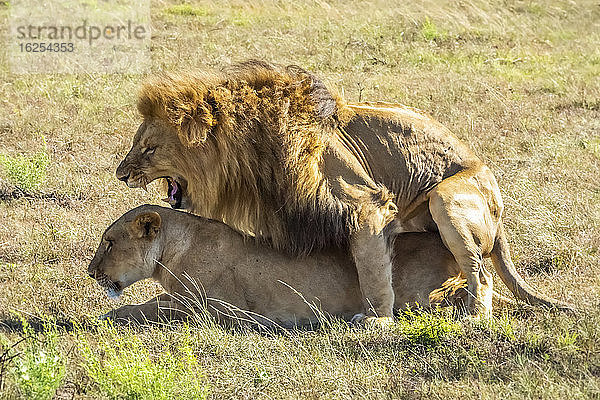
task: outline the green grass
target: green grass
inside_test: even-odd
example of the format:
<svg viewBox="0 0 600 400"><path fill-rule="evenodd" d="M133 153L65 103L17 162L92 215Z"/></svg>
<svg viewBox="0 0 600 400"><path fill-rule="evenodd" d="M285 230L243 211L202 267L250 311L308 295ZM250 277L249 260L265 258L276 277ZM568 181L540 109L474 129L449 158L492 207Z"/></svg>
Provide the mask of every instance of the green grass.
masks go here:
<svg viewBox="0 0 600 400"><path fill-rule="evenodd" d="M496 309L492 322L456 321L449 312L405 314L389 332L360 330L335 322L315 332L272 334L227 330L210 323L195 327L159 326L135 330L95 326L69 333L58 328L30 334L11 325L14 310L34 322L45 316L86 325L113 307L145 301L161 291L153 282L141 282L126 290L118 304L110 301L85 272L103 230L122 213L144 202L160 203L161 194L152 184L147 192L129 189L115 179L115 169L129 148L140 119L135 109L135 97L143 75L11 75L5 53L0 52L0 178L24 189L69 196L67 205L42 197L0 200L0 339L3 351L26 336L9 354L20 356L0 362L5 367L0 399L32 398L37 392L69 398L141 398L151 391L158 396L225 398L469 398L536 399L593 398L600 397L600 315L597 309L600 299L600 135L600 52L599 9L593 0L483 1L420 0L415 2L279 1L193 0L152 2L152 72L200 68L217 69L250 57L308 68L349 101L374 100L397 102L424 109L449 128L479 154L497 176L505 204L504 218L516 266L525 279L544 293L588 310L578 315L561 315L511 305ZM58 355L65 372L51 377L48 354ZM0 1L0 33L8 34L7 5ZM18 371L23 365L37 377L30 386ZM494 289L510 295L496 275Z"/></svg>
<svg viewBox="0 0 600 400"><path fill-rule="evenodd" d="M192 351L192 343L194 339L189 331L182 336L173 350L165 350L153 355L135 332L119 330L105 323L99 329L97 343L91 344L82 331L77 338L78 348L83 358L83 367L101 394L110 398L143 399L205 399L208 394L203 371Z"/></svg>
<svg viewBox="0 0 600 400"><path fill-rule="evenodd" d="M593 138L586 142L584 143L583 147L587 149L599 159L600 159L600 138Z"/></svg>
<svg viewBox="0 0 600 400"><path fill-rule="evenodd" d="M180 4L171 6L165 8L165 12L169 14L184 16L205 16L210 14L209 11L204 8L199 7L195 7L189 4Z"/></svg>
<svg viewBox="0 0 600 400"><path fill-rule="evenodd" d="M64 355L60 353L57 342L59 338L55 327L50 323L45 324L46 334L38 336L23 318L23 340L21 353L11 354L7 349L5 354L14 358L14 363L2 366L8 370L8 374L15 384L17 393L27 399L40 400L52 399L56 391L63 382L65 375L65 366Z"/></svg>
<svg viewBox="0 0 600 400"><path fill-rule="evenodd" d="M460 336L462 333L462 325L444 315L433 314L428 312L422 313L418 313L409 310L400 315L394 328L395 331L405 336L408 341L416 345L431 346L435 346L443 343L446 339Z"/></svg>
<svg viewBox="0 0 600 400"><path fill-rule="evenodd" d="M21 155L12 156L4 154L0 154L0 162L9 181L22 189L27 190L37 189L46 181L47 175L47 170L50 163L50 158L46 151L39 151L31 156Z"/></svg>
<svg viewBox="0 0 600 400"><path fill-rule="evenodd" d="M433 21L429 18L426 18L422 25L421 30L421 34L423 38L429 41L441 40L446 38L447 33L443 31L440 31Z"/></svg>

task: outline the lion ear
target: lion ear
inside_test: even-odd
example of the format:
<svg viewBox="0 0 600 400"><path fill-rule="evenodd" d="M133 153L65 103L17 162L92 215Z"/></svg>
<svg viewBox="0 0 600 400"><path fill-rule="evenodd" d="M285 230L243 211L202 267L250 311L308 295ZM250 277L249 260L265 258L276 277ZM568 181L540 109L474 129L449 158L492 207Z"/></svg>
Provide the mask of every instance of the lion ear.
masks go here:
<svg viewBox="0 0 600 400"><path fill-rule="evenodd" d="M192 107L180 107L174 112L175 120L174 122L177 127L180 140L188 147L193 147L198 146L206 141L208 134L217 123L212 107L207 102L203 101L199 104L196 104Z"/></svg>
<svg viewBox="0 0 600 400"><path fill-rule="evenodd" d="M129 227L129 232L131 237L139 239L144 238L152 239L156 236L160 229L161 223L161 219L160 215L156 212L149 212L138 215Z"/></svg>

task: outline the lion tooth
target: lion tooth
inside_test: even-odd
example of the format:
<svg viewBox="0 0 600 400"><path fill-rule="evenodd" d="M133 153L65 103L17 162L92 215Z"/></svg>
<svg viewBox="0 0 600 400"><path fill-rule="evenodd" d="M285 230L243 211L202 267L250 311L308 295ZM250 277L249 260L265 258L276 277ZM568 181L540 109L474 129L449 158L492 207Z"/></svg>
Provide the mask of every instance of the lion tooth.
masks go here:
<svg viewBox="0 0 600 400"><path fill-rule="evenodd" d="M146 192L148 192L146 183L142 183L141 186Z"/></svg>

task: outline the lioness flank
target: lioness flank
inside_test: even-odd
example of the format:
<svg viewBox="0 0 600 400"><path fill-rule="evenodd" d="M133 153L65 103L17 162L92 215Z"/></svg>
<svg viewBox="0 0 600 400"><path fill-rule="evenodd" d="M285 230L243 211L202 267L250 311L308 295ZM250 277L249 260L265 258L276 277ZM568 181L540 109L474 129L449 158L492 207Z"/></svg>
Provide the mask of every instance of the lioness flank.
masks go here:
<svg viewBox="0 0 600 400"><path fill-rule="evenodd" d="M152 205L144 205L125 213L104 232L101 242L87 272L112 294L118 294L126 287L139 280L153 277L168 292L140 305L129 305L110 312L106 316L115 319L141 322L183 318L203 305L221 321L251 321L268 326L276 324L286 328L318 322L316 315L300 296L323 312L347 319L352 318L362 301L356 272L348 255L341 250L324 250L303 258L294 257L248 240L225 224L186 213ZM418 303L425 306L463 300L465 296L464 280L459 277L460 271L450 252L442 244L438 234L430 233L414 233L400 236L395 243L397 257L394 262L394 289L397 309Z"/></svg>

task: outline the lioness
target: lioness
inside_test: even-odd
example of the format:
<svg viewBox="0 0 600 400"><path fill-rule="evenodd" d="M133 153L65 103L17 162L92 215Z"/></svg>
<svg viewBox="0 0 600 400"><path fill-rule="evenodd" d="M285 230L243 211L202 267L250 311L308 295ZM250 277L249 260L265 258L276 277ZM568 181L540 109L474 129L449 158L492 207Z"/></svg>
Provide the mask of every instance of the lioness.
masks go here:
<svg viewBox="0 0 600 400"><path fill-rule="evenodd" d="M142 187L154 180L165 177L167 184L167 201L175 208L181 208L203 216L223 221L238 230L253 235L293 254L308 253L334 247L350 250L358 273L364 309L372 322L376 315L388 323L395 302L392 280L393 237L399 233L425 231L438 232L445 246L450 250L467 280L468 292L467 309L470 314L487 316L491 313L492 277L483 264L484 257L491 257L496 270L504 282L517 297L531 303L560 306L556 301L541 295L524 281L513 265L502 222L503 204L497 183L490 169L446 128L421 111L397 104L377 103L347 104L332 95L320 80L297 67L280 68L262 62L253 61L240 64L223 74L187 75L161 75L143 84L138 101L143 120L133 140L133 146L116 171L116 176L130 187ZM397 217L381 229L370 224L375 218L359 218L360 203L346 193L357 185L385 188L393 193Z"/></svg>
<svg viewBox="0 0 600 400"><path fill-rule="evenodd" d="M153 205L143 205L126 213L106 229L95 255L88 267L88 273L112 294L117 294L136 281L152 277L159 282L167 292L144 304L124 306L107 314L111 318L137 321L182 318L204 303L218 319L252 320L268 326L273 324L289 327L317 322L317 314L306 303L311 303L320 310L349 320L361 305L361 296L356 272L347 253L340 250L321 251L304 258L294 257L248 240L225 224L186 213ZM442 244L438 234L431 233L413 233L399 236L395 244L394 278L395 306L439 304L448 296L452 302L465 297L461 289L465 281L459 277L460 271L451 254Z"/></svg>

